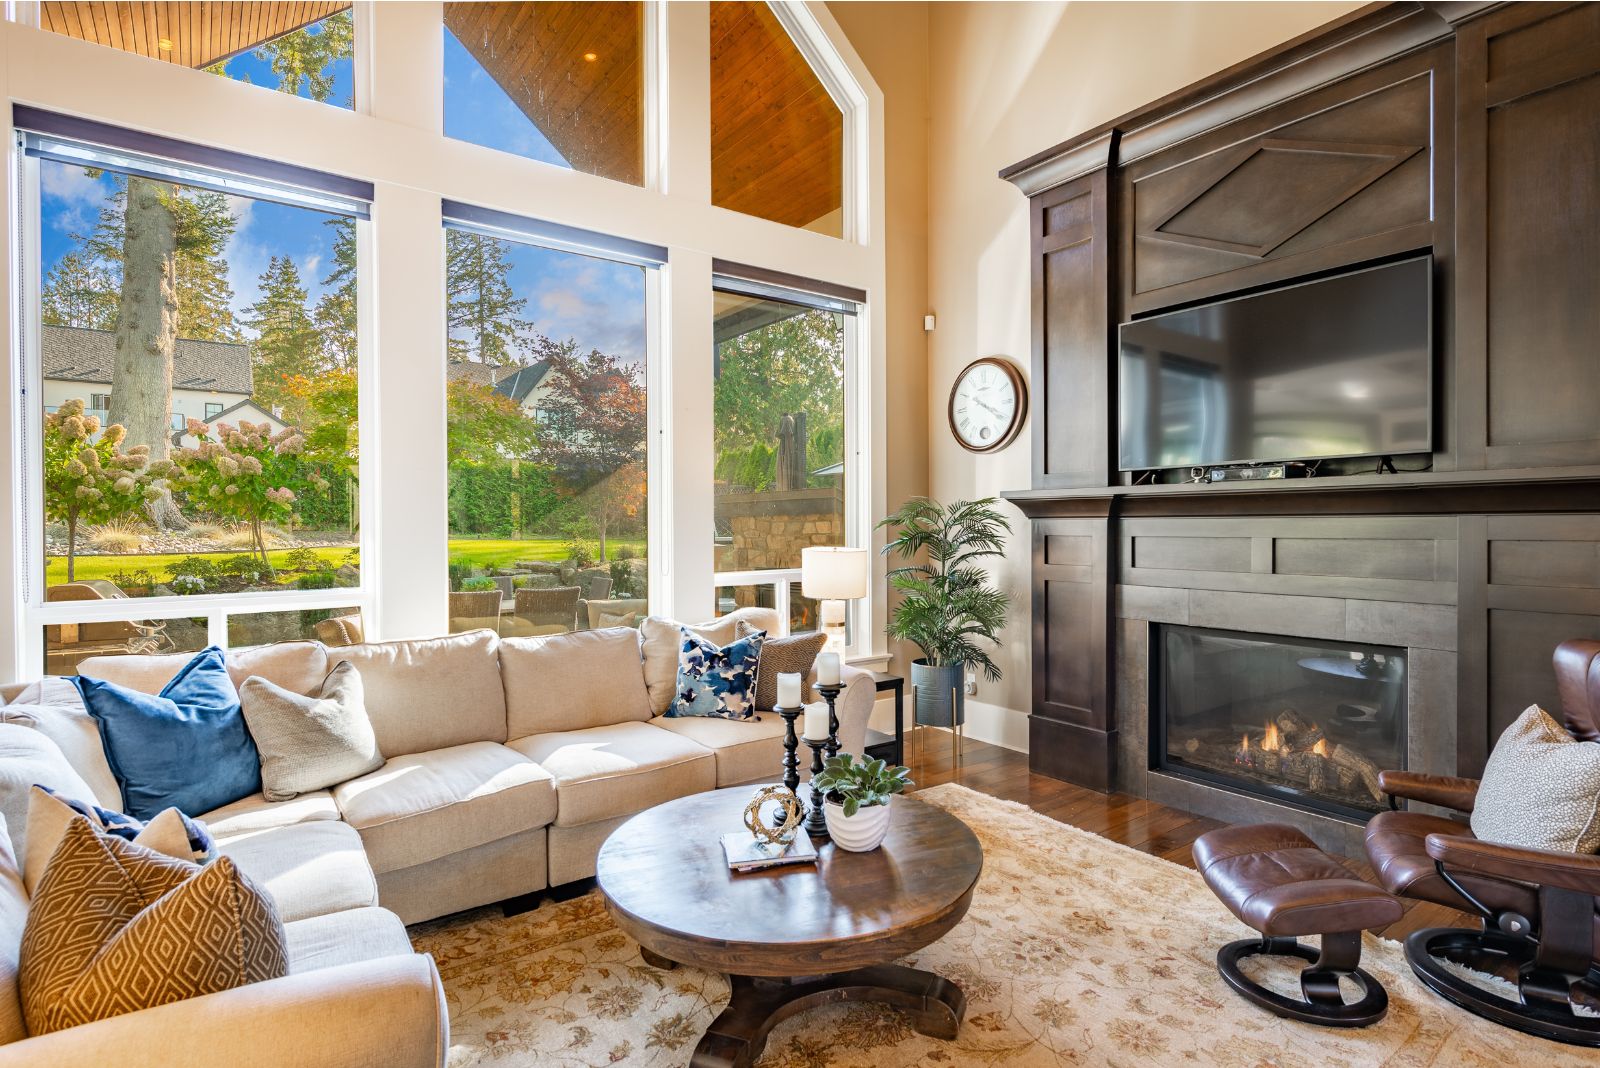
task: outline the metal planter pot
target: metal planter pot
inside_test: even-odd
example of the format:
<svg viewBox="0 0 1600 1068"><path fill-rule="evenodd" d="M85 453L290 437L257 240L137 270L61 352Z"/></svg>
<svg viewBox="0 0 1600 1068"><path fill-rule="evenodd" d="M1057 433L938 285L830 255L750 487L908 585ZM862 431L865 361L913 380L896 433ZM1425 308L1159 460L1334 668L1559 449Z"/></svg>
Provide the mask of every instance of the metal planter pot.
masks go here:
<svg viewBox="0 0 1600 1068"><path fill-rule="evenodd" d="M965 663L936 667L928 665L924 659L916 659L911 664L911 676L915 697L915 723L920 726L955 728L964 727Z"/></svg>

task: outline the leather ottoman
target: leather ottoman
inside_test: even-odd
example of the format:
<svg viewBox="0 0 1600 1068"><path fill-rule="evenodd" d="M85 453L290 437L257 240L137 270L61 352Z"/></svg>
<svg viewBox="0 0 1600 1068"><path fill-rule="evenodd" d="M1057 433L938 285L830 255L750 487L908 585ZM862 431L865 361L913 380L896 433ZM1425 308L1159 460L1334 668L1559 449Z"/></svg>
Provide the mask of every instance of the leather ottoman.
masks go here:
<svg viewBox="0 0 1600 1068"><path fill-rule="evenodd" d="M1326 1026L1359 1027L1377 1023L1387 1013L1388 996L1380 984L1359 967L1362 930L1390 925L1401 917L1403 909L1397 898L1362 880L1296 828L1280 824L1225 827L1202 836L1193 845L1194 860L1207 885L1240 921L1260 932L1261 938L1234 941L1218 952L1218 971L1237 993L1281 1016ZM1294 956L1311 963L1299 973L1303 999L1290 998L1266 989L1240 972L1239 960L1253 955ZM1340 979L1349 978L1362 990L1360 999L1347 1005L1340 990ZM1300 936L1321 936L1320 950L1299 944Z"/></svg>

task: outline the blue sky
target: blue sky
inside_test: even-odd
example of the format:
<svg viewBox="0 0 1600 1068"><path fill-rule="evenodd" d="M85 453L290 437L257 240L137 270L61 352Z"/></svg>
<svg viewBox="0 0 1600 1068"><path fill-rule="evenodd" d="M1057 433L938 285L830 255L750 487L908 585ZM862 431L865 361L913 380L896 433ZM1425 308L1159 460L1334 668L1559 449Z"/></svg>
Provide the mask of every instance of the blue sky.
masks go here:
<svg viewBox="0 0 1600 1068"><path fill-rule="evenodd" d="M508 242L511 286L528 302L524 314L539 331L558 339L575 338L584 351L594 347L630 362L644 360L646 345L644 271L639 267ZM229 204L238 225L226 252L238 316L259 298L258 280L274 255L291 257L297 265L313 306L325 290L321 279L328 273L334 235L321 212L230 196ZM459 42L445 30L445 120L447 135L564 167L566 163ZM41 255L45 273L74 245L71 233L90 234L101 208L115 189L109 174L95 178L81 168L41 160ZM252 83L270 92L278 82L268 63L250 52L230 60L225 69L231 77L247 76ZM336 62L334 102L349 101L352 63Z"/></svg>

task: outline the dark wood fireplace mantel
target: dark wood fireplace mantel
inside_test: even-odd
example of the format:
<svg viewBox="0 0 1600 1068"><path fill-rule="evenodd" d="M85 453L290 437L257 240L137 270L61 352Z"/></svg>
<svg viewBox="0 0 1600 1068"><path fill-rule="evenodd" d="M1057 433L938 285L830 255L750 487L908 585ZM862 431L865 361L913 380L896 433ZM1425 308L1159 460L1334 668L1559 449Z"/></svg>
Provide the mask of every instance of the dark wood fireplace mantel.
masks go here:
<svg viewBox="0 0 1600 1068"><path fill-rule="evenodd" d="M1140 791L1151 771L1140 746L1142 628L1164 622L1412 646L1435 687L1422 712L1450 718L1427 737L1451 771L1475 774L1507 719L1535 700L1557 705L1549 656L1562 638L1600 636L1600 303L1594 300L1600 251L1600 3L1377 3L1001 171L1030 200L1032 486L1003 495L1032 520L1032 767L1086 785ZM1191 485L1170 472L1141 484L1117 467L1116 325L1136 317L1420 252L1430 252L1435 272L1434 450L1396 460L1402 474L1331 463L1312 479ZM1336 163L1386 145L1396 163L1375 177Z"/></svg>

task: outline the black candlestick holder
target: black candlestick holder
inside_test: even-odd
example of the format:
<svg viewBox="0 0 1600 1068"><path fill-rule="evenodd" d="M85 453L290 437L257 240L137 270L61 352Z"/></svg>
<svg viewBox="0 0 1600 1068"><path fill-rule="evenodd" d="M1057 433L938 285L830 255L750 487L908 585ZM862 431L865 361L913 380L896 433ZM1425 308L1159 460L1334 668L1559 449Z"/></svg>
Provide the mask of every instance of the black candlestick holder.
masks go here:
<svg viewBox="0 0 1600 1068"><path fill-rule="evenodd" d="M780 707L773 710L785 720L784 753L783 763L784 769L783 784L798 797L799 775L798 740L795 728L795 722L804 712L803 705L789 708ZM782 823L781 807L775 821Z"/></svg>
<svg viewBox="0 0 1600 1068"><path fill-rule="evenodd" d="M810 792L811 796L811 805L804 826L807 832L814 838L828 838L828 833L824 809L824 794L814 786L816 779L823 769L824 763L824 752L828 742L827 738L814 739L807 737L803 739L812 752Z"/></svg>
<svg viewBox="0 0 1600 1068"><path fill-rule="evenodd" d="M815 688L823 697L828 707L829 719L829 728L826 743L826 757L831 758L837 755L840 749L838 737L839 723L836 711L836 701L843 688L841 685L826 685L818 684Z"/></svg>

